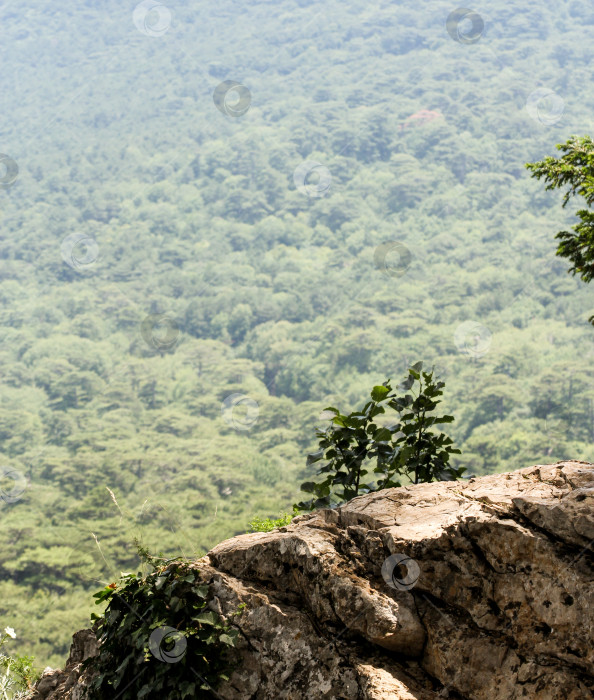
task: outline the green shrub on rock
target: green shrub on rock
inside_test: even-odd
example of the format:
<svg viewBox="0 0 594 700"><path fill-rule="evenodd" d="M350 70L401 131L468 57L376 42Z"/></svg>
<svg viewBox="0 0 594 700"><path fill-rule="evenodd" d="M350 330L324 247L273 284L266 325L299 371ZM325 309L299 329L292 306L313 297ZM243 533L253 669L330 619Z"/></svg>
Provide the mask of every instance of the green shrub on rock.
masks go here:
<svg viewBox="0 0 594 700"><path fill-rule="evenodd" d="M123 573L118 583L112 583L96 594L96 605L108 601L104 616L94 615L100 654L84 662L96 672L90 690L92 700L116 696L122 700L162 699L175 700L216 697L216 689L220 682L227 680L234 665L231 652L239 632L208 607L211 596L208 583L191 561L168 560L159 566L155 564L156 557L145 558L155 569L147 575Z"/></svg>
<svg viewBox="0 0 594 700"><path fill-rule="evenodd" d="M295 507L305 511L334 505L338 502L345 502L363 493L402 485L397 478L403 476L415 483L456 479L462 476L465 468L455 468L449 465L450 455L461 451L453 448L453 440L443 433L437 434L430 429L435 425L454 422L453 416L430 416L440 402L444 382L434 382L434 372L422 372L422 362L418 362L408 369L408 376L397 388L402 394L393 393L389 380L373 388L370 401L361 410L343 414L335 407L327 407L322 415L331 419L331 426L318 432L320 450L307 456L307 466L324 461L317 474L324 476L319 482L309 481L301 485L301 490L314 495L309 501L297 503ZM375 421L377 417L386 413L386 407L398 413L398 421L390 425L382 425ZM373 473L377 475L374 483L365 480L374 461Z"/></svg>

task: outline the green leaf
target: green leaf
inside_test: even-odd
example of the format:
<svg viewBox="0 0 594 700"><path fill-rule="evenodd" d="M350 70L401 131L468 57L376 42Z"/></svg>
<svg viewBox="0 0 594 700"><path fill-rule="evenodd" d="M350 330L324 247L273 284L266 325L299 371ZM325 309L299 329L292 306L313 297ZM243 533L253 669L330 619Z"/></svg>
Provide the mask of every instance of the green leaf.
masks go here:
<svg viewBox="0 0 594 700"><path fill-rule="evenodd" d="M403 391L407 391L410 390L414 383L415 378L412 374L400 384L398 388Z"/></svg>
<svg viewBox="0 0 594 700"><path fill-rule="evenodd" d="M209 589L209 585L206 584L202 585L195 586L191 589L195 592L195 594L201 598L206 599L208 595Z"/></svg>
<svg viewBox="0 0 594 700"><path fill-rule="evenodd" d="M391 441L393 434L391 430L385 427L381 427L373 436L373 439L377 442L387 442Z"/></svg>
<svg viewBox="0 0 594 700"><path fill-rule="evenodd" d="M317 486L316 490L316 494L322 498L328 496L330 493L330 489L328 485L329 484L324 483Z"/></svg>
<svg viewBox="0 0 594 700"><path fill-rule="evenodd" d="M155 586L156 590L161 590L161 589L166 582L167 582L168 578L167 576L160 576L155 579Z"/></svg>
<svg viewBox="0 0 594 700"><path fill-rule="evenodd" d="M324 454L324 450L319 450L319 451L307 455L306 466L308 466L318 461L323 458Z"/></svg>
<svg viewBox="0 0 594 700"><path fill-rule="evenodd" d="M433 422L435 423L433 424L451 423L455 420L453 416L447 415L440 418L435 418Z"/></svg>
<svg viewBox="0 0 594 700"><path fill-rule="evenodd" d="M190 697L191 698L195 696L195 692L196 684L194 683L187 683L180 687L181 695L181 700L186 697Z"/></svg>
<svg viewBox="0 0 594 700"><path fill-rule="evenodd" d="M193 620L202 624L212 625L216 625L219 623L217 615L212 611L207 611L191 618Z"/></svg>
<svg viewBox="0 0 594 700"><path fill-rule="evenodd" d="M374 386L371 392L371 397L374 401L379 402L386 398L390 391L388 387L381 385L377 385L379 386Z"/></svg>

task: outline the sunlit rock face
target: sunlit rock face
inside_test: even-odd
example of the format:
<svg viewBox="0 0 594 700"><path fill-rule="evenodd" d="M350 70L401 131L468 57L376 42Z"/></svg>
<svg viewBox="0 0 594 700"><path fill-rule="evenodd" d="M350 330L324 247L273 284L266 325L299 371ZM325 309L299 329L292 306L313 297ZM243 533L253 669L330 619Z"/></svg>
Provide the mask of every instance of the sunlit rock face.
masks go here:
<svg viewBox="0 0 594 700"><path fill-rule="evenodd" d="M335 510L322 510L296 518L291 525L269 533L245 534L223 542L195 564L212 580L213 608L226 617L245 602L244 612L233 619L242 632L238 646L242 665L217 693L226 700L310 700L315 698L408 700L433 698L579 700L594 697L594 464L571 461L467 480L414 485L362 496ZM46 673L38 685L36 700L84 699L89 677L80 676L79 663L96 652L91 631L76 634L66 671Z"/></svg>

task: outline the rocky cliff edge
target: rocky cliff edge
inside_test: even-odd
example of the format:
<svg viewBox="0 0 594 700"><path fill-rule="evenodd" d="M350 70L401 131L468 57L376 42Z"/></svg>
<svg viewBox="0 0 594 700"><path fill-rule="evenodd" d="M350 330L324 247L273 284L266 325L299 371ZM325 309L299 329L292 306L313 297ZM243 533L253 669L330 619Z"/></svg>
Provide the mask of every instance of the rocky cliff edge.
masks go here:
<svg viewBox="0 0 594 700"><path fill-rule="evenodd" d="M355 498L343 507L301 515L288 526L268 533L244 534L223 542L194 564L209 577L215 597L210 605L225 617L245 603L244 613L232 619L242 632L238 645L242 664L216 696L225 700L309 700L325 698L352 700L427 700L450 697L472 700L581 700L594 697L594 464L569 461L455 482L438 482L386 490ZM37 700L83 700L92 670L80 675L80 661L98 652L92 630L77 632L65 670L46 670L33 697Z"/></svg>

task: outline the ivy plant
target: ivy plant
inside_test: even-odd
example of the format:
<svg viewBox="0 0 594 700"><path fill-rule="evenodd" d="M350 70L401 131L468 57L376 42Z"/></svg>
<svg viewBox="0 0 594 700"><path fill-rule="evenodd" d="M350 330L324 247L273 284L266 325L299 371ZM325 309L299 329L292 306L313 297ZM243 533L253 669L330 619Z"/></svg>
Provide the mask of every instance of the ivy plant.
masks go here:
<svg viewBox="0 0 594 700"><path fill-rule="evenodd" d="M328 428L315 431L319 441L319 450L307 456L306 467L323 461L317 472L321 478L317 481L305 481L300 490L313 495L310 500L297 503L294 508L305 511L336 505L364 493L387 488L401 486L400 476L414 483L456 479L462 476L465 468L455 468L449 465L450 455L461 451L454 448L452 439L442 433L436 434L432 429L435 425L452 422L454 418L448 415L441 416L431 415L439 403L445 384L434 380L434 371L423 373L421 361L409 368L407 378L393 391L390 380L372 388L371 399L361 410L343 414L335 407L327 407L321 416L332 420ZM382 425L375 419L385 413L390 408L397 416L397 422ZM371 479L366 479L372 469Z"/></svg>
<svg viewBox="0 0 594 700"><path fill-rule="evenodd" d="M199 571L190 561L182 562L180 557L156 564L158 558L148 555L144 558L154 569L146 575L123 572L119 581L110 584L94 595L97 604L108 603L103 616L92 614L99 644L99 655L84 662L95 671L90 689L90 699L95 700L116 696L122 700L176 700L217 697L216 689L222 681L226 681L235 665L231 653L239 632L208 607L211 590Z"/></svg>

